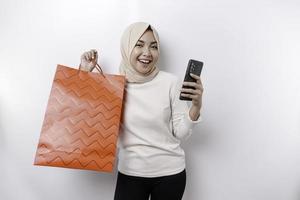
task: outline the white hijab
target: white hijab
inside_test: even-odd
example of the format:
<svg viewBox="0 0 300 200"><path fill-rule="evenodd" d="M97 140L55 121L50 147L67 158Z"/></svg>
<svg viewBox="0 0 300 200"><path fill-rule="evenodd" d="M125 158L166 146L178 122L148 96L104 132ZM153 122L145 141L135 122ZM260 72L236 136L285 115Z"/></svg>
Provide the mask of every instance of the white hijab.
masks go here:
<svg viewBox="0 0 300 200"><path fill-rule="evenodd" d="M149 27L152 29L154 37L157 42L158 48L158 54L159 52L159 39L158 35L156 31L150 24L143 22L136 22L127 27L127 28L124 32L121 38L121 49L122 59L119 70L121 74L126 76L127 82L134 83L144 83L150 81L158 74L159 70L155 64L152 68L146 75L142 75L140 74L131 66L130 61L130 56L132 51L136 44L139 39L148 28Z"/></svg>

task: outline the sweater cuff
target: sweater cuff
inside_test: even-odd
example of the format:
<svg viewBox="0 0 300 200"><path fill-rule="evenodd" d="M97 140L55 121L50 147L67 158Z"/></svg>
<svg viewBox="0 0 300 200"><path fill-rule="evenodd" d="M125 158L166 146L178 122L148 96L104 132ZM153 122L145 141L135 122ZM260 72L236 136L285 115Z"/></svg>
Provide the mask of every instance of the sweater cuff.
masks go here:
<svg viewBox="0 0 300 200"><path fill-rule="evenodd" d="M189 111L187 112L186 112L183 118L183 123L185 127L186 131L187 129L187 134L183 137L180 139L186 140L191 136L193 128L194 128L194 126L202 121L202 119L201 114L196 121L191 120L189 115Z"/></svg>

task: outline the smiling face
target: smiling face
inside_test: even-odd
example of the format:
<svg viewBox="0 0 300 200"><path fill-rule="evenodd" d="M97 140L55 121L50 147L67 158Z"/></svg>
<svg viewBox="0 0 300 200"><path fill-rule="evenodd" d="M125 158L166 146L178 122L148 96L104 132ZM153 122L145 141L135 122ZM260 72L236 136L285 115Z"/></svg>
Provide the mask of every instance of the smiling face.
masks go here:
<svg viewBox="0 0 300 200"><path fill-rule="evenodd" d="M142 75L147 75L147 74L153 67L156 63L158 59L159 54L158 50L158 46L157 42L154 37L153 33L151 30L147 30L139 39L132 51L130 57L130 63L135 70L136 71Z"/></svg>

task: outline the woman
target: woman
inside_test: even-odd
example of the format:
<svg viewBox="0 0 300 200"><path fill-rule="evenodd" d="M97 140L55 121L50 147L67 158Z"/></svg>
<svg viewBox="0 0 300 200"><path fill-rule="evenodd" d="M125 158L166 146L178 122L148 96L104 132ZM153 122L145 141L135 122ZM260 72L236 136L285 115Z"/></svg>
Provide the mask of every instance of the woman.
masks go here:
<svg viewBox="0 0 300 200"><path fill-rule="evenodd" d="M122 35L121 44L122 61L120 65L120 73L125 75L127 81L126 90L126 99L124 103L124 117L118 143L119 150L118 175L114 199L117 200L148 200L151 195L151 200L180 200L184 193L186 181L185 162L184 150L180 146L180 141L188 138L191 134L192 129L200 120L200 111L202 103L202 97L203 89L200 77L192 75L198 82L192 83L184 82L183 85L192 87L195 89L182 89L182 86L175 76L169 73L162 71L156 66L159 56L160 51L158 34L154 28L150 24L142 22L137 22L129 26ZM81 66L83 70L92 71L97 61L97 54L95 50L84 53L81 57ZM183 97L188 97L192 99L192 104L189 109L186 102L179 100L180 90Z"/></svg>

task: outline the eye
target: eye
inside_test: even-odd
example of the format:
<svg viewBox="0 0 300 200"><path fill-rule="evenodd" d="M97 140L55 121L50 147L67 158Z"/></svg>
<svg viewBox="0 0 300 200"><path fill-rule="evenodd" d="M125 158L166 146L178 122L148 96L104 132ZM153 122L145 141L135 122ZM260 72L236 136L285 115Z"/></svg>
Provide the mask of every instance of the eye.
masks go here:
<svg viewBox="0 0 300 200"><path fill-rule="evenodd" d="M142 44L139 44L139 43L134 46L138 47L142 47Z"/></svg>
<svg viewBox="0 0 300 200"><path fill-rule="evenodd" d="M158 48L155 44L155 46L151 46L151 48L155 49L159 49Z"/></svg>

